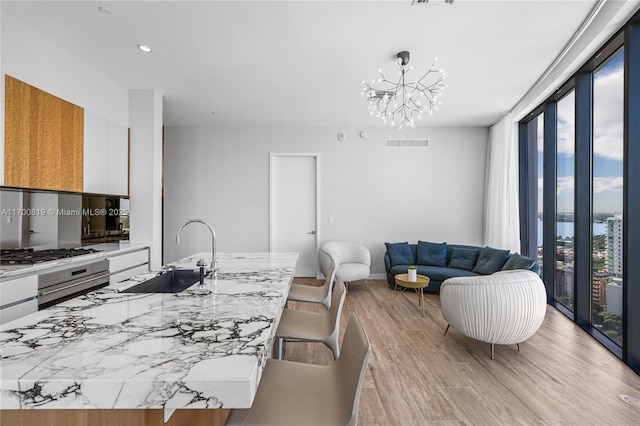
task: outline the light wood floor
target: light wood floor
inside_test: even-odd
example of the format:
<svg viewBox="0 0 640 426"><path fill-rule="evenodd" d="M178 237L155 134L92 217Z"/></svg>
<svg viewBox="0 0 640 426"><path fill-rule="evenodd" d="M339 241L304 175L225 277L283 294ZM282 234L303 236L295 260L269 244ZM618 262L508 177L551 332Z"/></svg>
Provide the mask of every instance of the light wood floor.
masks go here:
<svg viewBox="0 0 640 426"><path fill-rule="evenodd" d="M342 332L352 312L357 313L362 320L372 344L372 352L360 399L359 425L548 425L640 425L640 409L622 403L618 398L619 393L640 399L640 377L558 311L549 305L544 323L538 333L521 345L521 353L513 346L496 346L496 360L490 360L490 345L470 339L453 329L443 336L446 323L442 317L439 296L432 294L425 295L426 315L423 319L414 293L399 293L393 311L392 302L396 293L383 280L366 280L350 284L341 319ZM332 362L331 351L323 345L315 343L287 343L285 359L326 365ZM289 302L292 309L323 310L319 305ZM296 278L295 282L316 285L316 280Z"/></svg>

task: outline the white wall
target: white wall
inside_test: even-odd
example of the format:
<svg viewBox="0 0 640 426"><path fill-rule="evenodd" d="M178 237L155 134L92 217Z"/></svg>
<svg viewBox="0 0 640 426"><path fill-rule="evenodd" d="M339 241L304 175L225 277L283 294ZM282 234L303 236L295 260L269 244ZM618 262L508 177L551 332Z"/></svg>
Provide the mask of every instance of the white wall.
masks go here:
<svg viewBox="0 0 640 426"><path fill-rule="evenodd" d="M164 168L164 263L198 251L210 251L210 239L207 229L196 226L184 228L180 246L175 245L175 231L184 220L197 217L207 221L217 230L217 251L268 251L269 195L269 153L320 152L320 241L338 239L357 241L367 246L372 252L372 274L383 274L384 242L428 240L481 245L483 224L485 161L488 136L487 128L439 128L394 130L381 128L367 129L368 137L365 141L358 136L360 129L306 128L228 128L167 127L165 131ZM384 138L429 138L430 148L384 148ZM337 132L346 132L346 141L337 141ZM333 224L328 223L328 216L333 216Z"/></svg>

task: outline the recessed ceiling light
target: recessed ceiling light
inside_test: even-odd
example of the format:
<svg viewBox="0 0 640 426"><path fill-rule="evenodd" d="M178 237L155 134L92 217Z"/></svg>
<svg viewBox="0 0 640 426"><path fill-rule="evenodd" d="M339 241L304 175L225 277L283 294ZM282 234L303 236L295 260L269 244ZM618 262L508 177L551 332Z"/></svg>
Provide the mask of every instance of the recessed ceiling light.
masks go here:
<svg viewBox="0 0 640 426"><path fill-rule="evenodd" d="M137 46L139 50L146 53L150 53L152 52L152 48L150 46L142 44L138 44Z"/></svg>
<svg viewBox="0 0 640 426"><path fill-rule="evenodd" d="M99 6L98 9L102 13L110 15L112 13L110 9L104 6Z"/></svg>

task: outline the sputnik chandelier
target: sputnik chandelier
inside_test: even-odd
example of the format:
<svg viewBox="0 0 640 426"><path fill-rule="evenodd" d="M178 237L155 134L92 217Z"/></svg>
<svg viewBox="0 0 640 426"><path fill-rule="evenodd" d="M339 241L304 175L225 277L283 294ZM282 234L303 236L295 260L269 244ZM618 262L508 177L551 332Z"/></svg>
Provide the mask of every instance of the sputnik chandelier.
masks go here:
<svg viewBox="0 0 640 426"><path fill-rule="evenodd" d="M441 103L440 99L442 90L447 87L444 83L446 76L443 70L434 68L438 58L434 59L433 63L426 73L416 80L411 82L407 81L407 74L412 70L413 66L407 67L411 54L407 51L402 51L397 54L400 70L398 80L394 82L387 79L380 68L380 79L372 80L370 85L365 80L362 94L369 102L369 115L382 119L385 125L389 122L391 127L398 125L399 130L406 126L415 127L415 120L421 120L424 112L431 114L436 111Z"/></svg>

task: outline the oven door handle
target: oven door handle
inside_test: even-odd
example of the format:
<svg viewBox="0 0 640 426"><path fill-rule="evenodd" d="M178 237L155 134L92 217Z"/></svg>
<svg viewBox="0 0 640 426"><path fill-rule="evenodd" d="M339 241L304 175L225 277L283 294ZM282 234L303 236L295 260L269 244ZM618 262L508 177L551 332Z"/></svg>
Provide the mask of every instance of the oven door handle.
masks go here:
<svg viewBox="0 0 640 426"><path fill-rule="evenodd" d="M109 274L104 274L99 276L88 279L80 282L76 282L63 287L57 288L53 290L45 292L41 291L39 292L39 296L45 296L65 290L71 288L84 284L109 276Z"/></svg>

